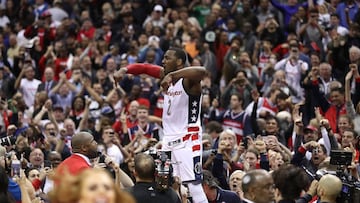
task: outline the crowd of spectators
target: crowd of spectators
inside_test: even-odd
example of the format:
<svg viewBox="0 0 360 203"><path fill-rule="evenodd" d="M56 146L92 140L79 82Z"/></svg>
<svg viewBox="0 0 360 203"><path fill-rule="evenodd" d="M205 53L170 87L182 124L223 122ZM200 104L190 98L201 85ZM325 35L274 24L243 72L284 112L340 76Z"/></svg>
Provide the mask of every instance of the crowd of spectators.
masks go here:
<svg viewBox="0 0 360 203"><path fill-rule="evenodd" d="M117 187L131 191L147 186L136 184L140 180L149 180L146 170L142 179L135 164L143 163L135 156L154 149L161 149L163 92L158 80L144 75L128 75L117 84L112 75L120 68L135 63L148 63L162 66L163 54L171 47L180 47L188 54L188 66L204 66L207 72L202 81L203 96L202 104L204 190L209 202L239 202L243 199L258 202L283 201L274 192L276 187L284 199L288 194L283 175L295 174L299 177L309 177L295 180L300 188L294 188L288 199L299 200L301 191L307 195L301 197L303 202L309 202L315 195L333 198L333 194L318 193L326 187L329 180L338 183L336 177L327 177L320 188L315 181L310 185L317 170L325 168L330 170L330 152L336 148L354 153L352 163L345 170L359 181L360 85L360 2L353 0L151 0L1 0L0 5L0 145L0 199L8 195L18 202L38 197L46 201L52 198L56 202L62 202L51 194L54 183L50 175L60 163L78 150L89 158L94 158L84 146L72 142L72 138L80 132L89 132L97 144L97 151L108 158L100 163L98 158L88 166L104 167L116 176L116 186L111 183L103 183L116 191L116 199L134 200ZM87 175L106 180L109 176L98 169L78 177L70 183L90 184ZM176 193L186 202L186 187L177 179ZM18 160L25 173L14 173L12 165ZM257 190L262 183L269 194L254 198L257 194L268 194ZM85 191L80 196L72 197L71 201L87 196ZM4 176L21 175L15 181ZM150 157L142 157L146 162Z"/></svg>

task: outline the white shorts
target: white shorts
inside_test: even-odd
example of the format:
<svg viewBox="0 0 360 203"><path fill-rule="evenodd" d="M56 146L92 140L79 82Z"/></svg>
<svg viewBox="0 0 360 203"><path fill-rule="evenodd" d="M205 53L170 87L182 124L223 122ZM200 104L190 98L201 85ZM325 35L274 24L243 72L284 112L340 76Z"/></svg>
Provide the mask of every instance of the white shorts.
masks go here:
<svg viewBox="0 0 360 203"><path fill-rule="evenodd" d="M173 175L180 177L182 182L187 182L201 180L202 176L202 141L201 137L198 133L194 133L190 135L187 135L182 138L167 142L164 141L162 151L171 151L171 158L173 169Z"/></svg>

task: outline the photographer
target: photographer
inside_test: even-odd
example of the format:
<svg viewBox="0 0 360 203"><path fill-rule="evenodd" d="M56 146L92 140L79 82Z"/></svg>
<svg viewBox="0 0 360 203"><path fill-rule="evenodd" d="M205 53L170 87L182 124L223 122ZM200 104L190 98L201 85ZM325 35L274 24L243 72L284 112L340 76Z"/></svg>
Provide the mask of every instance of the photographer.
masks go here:
<svg viewBox="0 0 360 203"><path fill-rule="evenodd" d="M320 179L320 180L318 184L317 193L320 199L320 203L337 203L337 198L341 192L342 187L342 183L340 179L336 176L329 174L325 175Z"/></svg>
<svg viewBox="0 0 360 203"><path fill-rule="evenodd" d="M295 151L295 155L293 157L291 161L291 164L302 167L306 169L313 174L315 174L318 169L320 164L326 159L327 155L326 149L325 146L320 144L315 141L311 141L301 146ZM306 159L305 154L307 151L312 152L310 160Z"/></svg>
<svg viewBox="0 0 360 203"><path fill-rule="evenodd" d="M142 202L153 203L163 202L174 203L180 203L180 199L174 190L171 188L161 192L155 189L156 187L156 183L154 178L155 170L155 163L153 158L149 155L141 153L135 156L135 170L134 174L135 176L136 182L135 186L131 188L130 192L135 198L138 203Z"/></svg>

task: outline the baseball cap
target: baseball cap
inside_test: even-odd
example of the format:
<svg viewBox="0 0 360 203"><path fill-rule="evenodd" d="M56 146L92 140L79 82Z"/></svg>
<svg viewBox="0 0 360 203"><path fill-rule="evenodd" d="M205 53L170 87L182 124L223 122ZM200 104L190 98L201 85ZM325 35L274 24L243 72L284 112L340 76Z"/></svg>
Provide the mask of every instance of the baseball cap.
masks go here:
<svg viewBox="0 0 360 203"><path fill-rule="evenodd" d="M50 17L52 14L47 10L43 12L40 16L40 18L43 18Z"/></svg>
<svg viewBox="0 0 360 203"><path fill-rule="evenodd" d="M303 131L310 130L314 132L317 132L318 131L317 128L311 125L309 125L305 127L307 128L303 129L305 130Z"/></svg>
<svg viewBox="0 0 360 203"><path fill-rule="evenodd" d="M218 187L218 184L216 179L211 172L207 170L203 170L203 176L202 180L203 184L205 184L209 186L211 188Z"/></svg>
<svg viewBox="0 0 360 203"><path fill-rule="evenodd" d="M164 12L163 11L163 7L161 5L157 5L154 7L154 11Z"/></svg>
<svg viewBox="0 0 360 203"><path fill-rule="evenodd" d="M104 115L108 115L112 113L113 113L113 108L109 106L105 106L101 108L101 114Z"/></svg>

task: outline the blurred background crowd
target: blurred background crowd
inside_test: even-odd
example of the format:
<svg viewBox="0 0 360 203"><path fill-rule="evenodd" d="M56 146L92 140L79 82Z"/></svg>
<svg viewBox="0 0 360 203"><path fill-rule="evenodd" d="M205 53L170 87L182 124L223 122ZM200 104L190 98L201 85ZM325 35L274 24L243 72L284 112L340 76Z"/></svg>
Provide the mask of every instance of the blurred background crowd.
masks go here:
<svg viewBox="0 0 360 203"><path fill-rule="evenodd" d="M319 169L331 170L330 150L344 150L352 153L352 159L344 169L355 181L359 179L360 87L360 22L359 1L351 0L125 0L0 0L0 138L0 198L0 202L23 202L32 201L73 202L85 198L82 202L103 202L88 188L82 188L87 184L92 184L88 177L104 181L102 190L113 192L108 196L120 201L140 201L142 197L135 192L147 189L137 183L154 182L155 159L146 155L161 147L162 132L161 123L163 93L158 80L144 75L128 75L116 85L112 75L120 68L135 63L162 65L163 54L171 47L182 47L188 55L188 65L206 67L207 73L202 80L203 94L202 104L204 190L209 202L240 202L244 199L262 203L283 199L310 202L325 193L324 199L341 191L330 191L328 185L338 185L336 177L324 176L324 181L313 181ZM93 169L79 176L66 179L68 185L78 186L79 192L61 190L51 194L57 178L51 177L55 168L74 153L81 154L89 159L88 167L105 168L111 172L111 176L99 169ZM180 198L172 193L166 194L176 202L190 200L180 179L174 179L174 190ZM290 188L283 177L292 179L295 175L298 188ZM79 173L70 169L70 175Z"/></svg>

